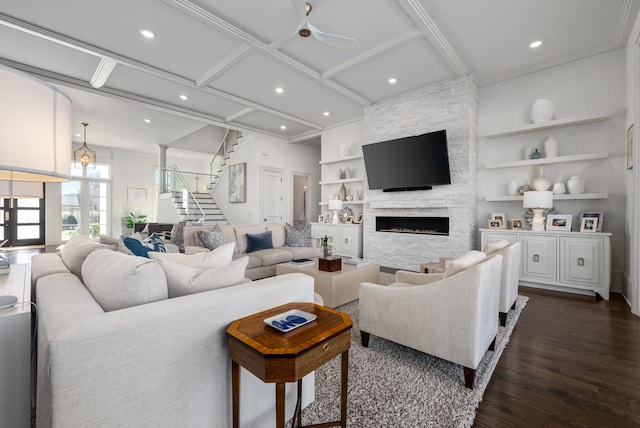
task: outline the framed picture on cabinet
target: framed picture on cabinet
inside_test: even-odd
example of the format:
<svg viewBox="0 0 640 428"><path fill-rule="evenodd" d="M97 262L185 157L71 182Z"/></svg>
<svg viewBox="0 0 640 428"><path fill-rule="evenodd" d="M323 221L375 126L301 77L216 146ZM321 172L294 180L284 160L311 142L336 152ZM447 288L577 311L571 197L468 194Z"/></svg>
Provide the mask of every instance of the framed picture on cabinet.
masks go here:
<svg viewBox="0 0 640 428"><path fill-rule="evenodd" d="M503 224L502 219L492 219L488 220L488 228L491 229L501 229L503 228Z"/></svg>
<svg viewBox="0 0 640 428"><path fill-rule="evenodd" d="M345 218L345 222L346 224L350 224L353 223L353 216L351 215L346 215Z"/></svg>
<svg viewBox="0 0 640 428"><path fill-rule="evenodd" d="M358 213L356 220L357 225L358 224L362 223L363 219L363 213Z"/></svg>
<svg viewBox="0 0 640 428"><path fill-rule="evenodd" d="M571 231L572 221L572 215L556 214L548 214L547 219L546 230L552 230Z"/></svg>
<svg viewBox="0 0 640 428"><path fill-rule="evenodd" d="M596 232L602 232L602 229L604 217L604 212L602 211L582 211L580 214L580 220L581 222L583 218L596 218L598 219L597 228Z"/></svg>
<svg viewBox="0 0 640 428"><path fill-rule="evenodd" d="M493 212L495 213L491 213L491 220L500 220L502 224L501 228L506 228L507 222L506 214L504 213L497 213Z"/></svg>
<svg viewBox="0 0 640 428"><path fill-rule="evenodd" d="M633 160L633 124L627 129L626 142L626 151L627 169L632 169L634 161Z"/></svg>
<svg viewBox="0 0 640 428"><path fill-rule="evenodd" d="M522 230L523 228L523 220L520 218L515 218L511 220L512 229L515 230Z"/></svg>
<svg viewBox="0 0 640 428"><path fill-rule="evenodd" d="M318 217L318 223L324 223L325 221L325 216L322 214L321 213Z"/></svg>
<svg viewBox="0 0 640 428"><path fill-rule="evenodd" d="M581 219L581 225L580 232L586 232L593 233L597 231L598 219L599 218L597 218L586 217Z"/></svg>

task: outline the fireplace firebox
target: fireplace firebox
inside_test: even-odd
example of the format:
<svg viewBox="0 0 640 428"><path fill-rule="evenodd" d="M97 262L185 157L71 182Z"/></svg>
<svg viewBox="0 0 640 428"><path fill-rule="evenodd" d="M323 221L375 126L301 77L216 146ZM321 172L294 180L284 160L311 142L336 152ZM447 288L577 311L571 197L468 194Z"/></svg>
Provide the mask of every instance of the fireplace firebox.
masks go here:
<svg viewBox="0 0 640 428"><path fill-rule="evenodd" d="M449 235L449 217L388 217L378 216L376 219L376 231L381 232L404 233L435 235Z"/></svg>

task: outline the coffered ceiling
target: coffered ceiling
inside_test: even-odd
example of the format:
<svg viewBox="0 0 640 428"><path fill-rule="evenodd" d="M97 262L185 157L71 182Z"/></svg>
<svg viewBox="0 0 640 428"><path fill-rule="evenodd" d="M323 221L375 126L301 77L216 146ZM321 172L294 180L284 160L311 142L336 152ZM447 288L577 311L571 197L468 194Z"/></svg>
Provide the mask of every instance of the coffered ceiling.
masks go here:
<svg viewBox="0 0 640 428"><path fill-rule="evenodd" d="M312 0L309 22L322 31L359 40L354 48L339 48L296 34L300 21L291 0L3 0L0 7L0 63L31 72L57 85L73 99L75 132L81 133L81 122L89 122L88 142L98 145L153 152L158 144L203 150L202 135L218 135L218 131L196 132L206 125L265 133L293 142L315 141L322 130L362 118L363 108L386 98L446 79L471 75L480 86L624 46L638 10L640 0ZM138 30L149 29L156 35L151 40L142 36ZM538 49L528 48L534 39L544 42ZM189 147L189 134L194 133L194 147ZM391 77L398 79L394 85L387 82Z"/></svg>

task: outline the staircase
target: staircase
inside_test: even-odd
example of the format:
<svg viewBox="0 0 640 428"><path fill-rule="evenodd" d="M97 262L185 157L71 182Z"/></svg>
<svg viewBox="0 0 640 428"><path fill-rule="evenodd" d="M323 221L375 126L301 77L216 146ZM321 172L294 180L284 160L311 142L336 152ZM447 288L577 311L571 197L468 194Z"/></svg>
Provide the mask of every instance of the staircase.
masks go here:
<svg viewBox="0 0 640 428"><path fill-rule="evenodd" d="M210 163L211 183L207 188L212 192L228 166L228 162L235 151L235 148L240 144L243 139L242 135L239 131L229 130Z"/></svg>
<svg viewBox="0 0 640 428"><path fill-rule="evenodd" d="M197 203L191 198L187 192L183 191L175 191L171 193L171 200L177 212L180 219L188 224L199 225L204 225L227 224L228 222L223 212L219 209L218 205L212 197L210 193L198 192L191 193Z"/></svg>

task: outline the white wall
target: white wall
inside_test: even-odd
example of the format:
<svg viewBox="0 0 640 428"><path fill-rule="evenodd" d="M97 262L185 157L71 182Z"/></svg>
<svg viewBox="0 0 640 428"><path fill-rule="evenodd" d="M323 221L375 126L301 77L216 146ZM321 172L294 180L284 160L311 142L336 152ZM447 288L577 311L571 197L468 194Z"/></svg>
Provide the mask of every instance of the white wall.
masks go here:
<svg viewBox="0 0 640 428"><path fill-rule="evenodd" d="M229 162L233 164L246 162L246 203L229 203L228 192L228 176L225 172L213 195L224 209L233 224L255 224L262 223L260 216L260 186L259 179L261 166L273 167L284 170L285 198L285 221L292 224L293 218L292 202L293 198L293 174L302 175L309 173L309 219L317 218L319 211L319 204L320 196L318 183L320 179L320 168L318 163L320 159L320 149L301 144L291 144L282 139L272 137L260 134L245 133L243 140Z"/></svg>
<svg viewBox="0 0 640 428"><path fill-rule="evenodd" d="M627 209L625 124L625 50L618 50L479 88L478 157L478 224L486 227L491 212L505 212L508 218L524 218L525 210L516 202L486 202L485 197L506 195L506 184L513 179L527 185L538 173L537 167L524 167L487 170L483 167L488 163L522 160L524 149L528 144L543 150L543 141L552 134L558 142L558 155L608 152L608 159L581 162L561 163L545 166L544 175L554 181L566 181L572 175L578 175L586 179L586 193L605 192L610 195L606 200L554 201L557 213L573 214L573 230L579 230L579 215L582 210L605 211L603 231L613 233L612 242L612 291L620 290L620 274L625 264L625 222ZM594 114L610 115L607 121L499 138L489 139L482 136L490 133L517 127L530 123L530 106L536 98L548 98L554 103L555 118Z"/></svg>

